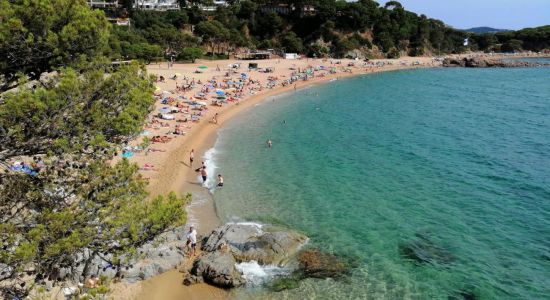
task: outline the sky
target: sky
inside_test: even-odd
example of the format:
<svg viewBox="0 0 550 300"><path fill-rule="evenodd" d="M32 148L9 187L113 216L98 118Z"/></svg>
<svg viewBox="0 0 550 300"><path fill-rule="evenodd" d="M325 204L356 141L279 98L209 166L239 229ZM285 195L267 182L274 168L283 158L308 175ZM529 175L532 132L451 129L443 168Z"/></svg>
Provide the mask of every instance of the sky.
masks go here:
<svg viewBox="0 0 550 300"><path fill-rule="evenodd" d="M407 10L412 11L418 14L424 14L431 18L439 19L451 26L458 29L469 29L467 28L486 26L501 29L510 29L514 30L529 27L535 27L545 25L550 25L550 0L398 0ZM378 0L382 5L388 1L385 0Z"/></svg>

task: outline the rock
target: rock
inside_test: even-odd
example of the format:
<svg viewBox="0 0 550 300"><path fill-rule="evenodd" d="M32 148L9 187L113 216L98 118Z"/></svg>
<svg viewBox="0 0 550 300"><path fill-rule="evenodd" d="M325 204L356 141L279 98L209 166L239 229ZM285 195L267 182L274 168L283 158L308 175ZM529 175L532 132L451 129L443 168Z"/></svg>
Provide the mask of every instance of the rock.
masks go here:
<svg viewBox="0 0 550 300"><path fill-rule="evenodd" d="M474 292L470 291L459 291L458 294L454 295L448 296L448 300L474 300L478 299L478 298Z"/></svg>
<svg viewBox="0 0 550 300"><path fill-rule="evenodd" d="M0 264L0 280L2 280L6 279L10 277L12 272L13 272L13 268L8 266L8 265L1 263Z"/></svg>
<svg viewBox="0 0 550 300"><path fill-rule="evenodd" d="M453 254L448 250L440 246L435 244L430 238L422 234L417 234L417 239L407 242L398 244L399 250L402 256L406 258L420 263L443 264L449 264L453 262L455 258Z"/></svg>
<svg viewBox="0 0 550 300"><path fill-rule="evenodd" d="M276 292L280 292L285 290L294 289L299 287L299 281L301 280L301 276L297 276L293 275L295 276L285 277L281 277L276 279L268 285L268 288L272 291Z"/></svg>
<svg viewBox="0 0 550 300"><path fill-rule="evenodd" d="M191 274L197 276L202 276L205 282L207 282L219 287L228 288L238 287L245 284L245 280L235 266L236 261L232 254L227 252L214 251L216 252L211 252L204 255L195 262L191 271Z"/></svg>
<svg viewBox="0 0 550 300"><path fill-rule="evenodd" d="M286 259L295 253L306 241L307 237L295 232L284 231L264 232L259 226L244 224L228 224L214 230L210 236L206 238L201 250L207 252L211 252L225 249L233 254L233 255L238 262L255 260L260 264L280 264Z"/></svg>
<svg viewBox="0 0 550 300"><path fill-rule="evenodd" d="M459 59L451 58L444 58L442 65L445 67L456 67L479 68L487 68L498 67L502 68L533 67L546 66L550 65L550 64L537 62L532 62L517 60L506 60L489 58L477 57L471 58L463 58Z"/></svg>
<svg viewBox="0 0 550 300"><path fill-rule="evenodd" d="M337 257L331 254L325 253L315 249L303 250L298 256L299 269L306 277L323 278L339 278L349 274L349 264L341 260Z"/></svg>
<svg viewBox="0 0 550 300"><path fill-rule="evenodd" d="M193 284L202 283L204 282L204 280L203 276L200 276L194 275L186 271L184 277L182 284L188 286Z"/></svg>

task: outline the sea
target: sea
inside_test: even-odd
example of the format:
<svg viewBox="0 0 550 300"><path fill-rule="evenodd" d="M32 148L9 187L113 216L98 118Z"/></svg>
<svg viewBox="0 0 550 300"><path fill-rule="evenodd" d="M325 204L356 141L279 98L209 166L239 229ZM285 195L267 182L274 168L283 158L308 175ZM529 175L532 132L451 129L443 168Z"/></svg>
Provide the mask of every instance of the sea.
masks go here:
<svg viewBox="0 0 550 300"><path fill-rule="evenodd" d="M298 230L310 238L306 246L323 250L349 262L351 274L341 279L304 279L284 290L273 290L269 282L292 272L292 267L262 266L252 263L238 265L249 281L246 287L232 290L233 299L550 299L550 67L510 69L423 69L398 71L361 76L309 87L271 98L243 112L220 131L216 144L208 153L208 164L212 169L210 174L222 174L226 182L224 188L217 188L210 182L217 212L223 222L249 222ZM265 146L268 139L272 140L273 148Z"/></svg>

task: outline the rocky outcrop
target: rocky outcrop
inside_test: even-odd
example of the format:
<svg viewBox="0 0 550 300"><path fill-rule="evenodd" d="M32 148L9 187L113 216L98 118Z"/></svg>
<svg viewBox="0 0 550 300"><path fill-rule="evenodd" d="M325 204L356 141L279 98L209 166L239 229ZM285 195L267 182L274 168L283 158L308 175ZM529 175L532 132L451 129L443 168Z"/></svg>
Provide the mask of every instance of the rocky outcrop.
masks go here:
<svg viewBox="0 0 550 300"><path fill-rule="evenodd" d="M229 288L241 286L245 284L245 280L235 266L236 265L236 261L233 255L228 252L216 252L218 251L208 253L203 256L194 263L191 273L196 276L202 277L205 282L210 283L216 286L224 288Z"/></svg>
<svg viewBox="0 0 550 300"><path fill-rule="evenodd" d="M236 267L236 263L255 261L262 265L280 265L293 256L308 238L296 232L278 230L264 231L258 225L250 224L227 224L216 229L207 237L203 241L201 249L204 254L195 261L191 270L184 277L183 283L187 285L203 281L224 288L238 287L246 283Z"/></svg>
<svg viewBox="0 0 550 300"><path fill-rule="evenodd" d="M118 277L127 282L131 283L150 278L157 275L177 267L183 261L184 257L181 249L184 244L185 228L182 226L159 235L158 237L138 248L136 255L119 257L117 261L123 262L117 265L113 264L115 260L113 254L103 253L96 253L86 249L80 252L73 254L71 265L61 265L54 269L50 275L44 280L82 282L88 277L92 275L103 276L110 278Z"/></svg>
<svg viewBox="0 0 550 300"><path fill-rule="evenodd" d="M297 251L300 246L304 244L307 239L305 236L295 232L287 231L283 231L263 232L257 225L239 224L227 224L213 231L211 235L206 238L201 249L206 252L213 252L221 249L225 249L231 253L238 262L249 261L255 260L260 264L273 264L278 265Z"/></svg>
<svg viewBox="0 0 550 300"><path fill-rule="evenodd" d="M473 58L444 58L442 65L445 67L455 67L478 68L494 68L492 67L507 68L530 67L548 66L549 64L537 62L532 62L517 60L508 60L487 58L475 57Z"/></svg>
<svg viewBox="0 0 550 300"><path fill-rule="evenodd" d="M301 252L298 257L299 265L299 271L301 271L305 277L322 278L339 278L349 274L350 265L334 255L322 252L315 249L310 249Z"/></svg>

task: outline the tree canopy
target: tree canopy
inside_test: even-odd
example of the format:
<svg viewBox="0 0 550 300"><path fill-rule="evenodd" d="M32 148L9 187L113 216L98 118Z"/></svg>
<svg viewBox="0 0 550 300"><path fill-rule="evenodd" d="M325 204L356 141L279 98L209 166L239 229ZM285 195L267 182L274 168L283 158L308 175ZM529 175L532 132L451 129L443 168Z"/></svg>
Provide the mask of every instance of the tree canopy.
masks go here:
<svg viewBox="0 0 550 300"><path fill-rule="evenodd" d="M62 0L14 0L0 0L0 92L9 88L18 78L17 74L21 73L33 78L37 78L44 72L50 71L60 66L69 65L80 60L95 57L102 54L107 44L110 26L103 13L98 10L90 10L84 1Z"/></svg>
<svg viewBox="0 0 550 300"><path fill-rule="evenodd" d="M146 189L147 182L138 172L138 167L125 159L113 160L122 144L138 134L153 106L154 79L146 73L144 66L136 62L114 67L105 55L116 57L120 52L143 57L159 55L160 47L133 31L112 29L102 12L89 9L83 1L47 0L10 1L0 0L0 83L2 87L0 91L0 298L23 298L35 284L41 284L46 280L63 280L57 271L61 268L74 268L76 257L84 252L102 256L108 255L110 264L121 269L125 262L121 258L130 258L137 247L172 227L187 222L184 207L191 195L180 197L172 193L150 199ZM174 19L175 24L187 21L178 14Z"/></svg>

